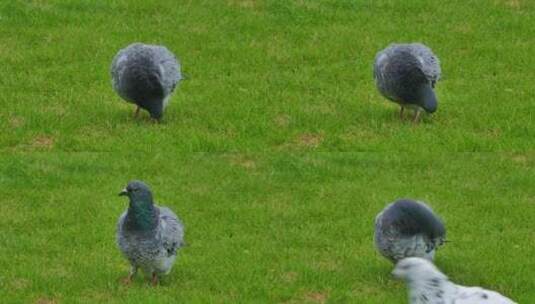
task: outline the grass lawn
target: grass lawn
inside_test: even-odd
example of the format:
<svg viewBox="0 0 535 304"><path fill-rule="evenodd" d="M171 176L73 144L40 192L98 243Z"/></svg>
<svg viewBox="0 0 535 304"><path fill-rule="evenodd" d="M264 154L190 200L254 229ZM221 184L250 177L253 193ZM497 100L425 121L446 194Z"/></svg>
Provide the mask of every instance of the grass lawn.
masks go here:
<svg viewBox="0 0 535 304"><path fill-rule="evenodd" d="M428 201L443 218L448 228L449 243L438 252L437 263L453 280L466 284L482 285L505 293L521 303L529 303L535 297L534 280L535 256L533 222L535 191L533 187L535 157L518 154L453 155L429 154L416 158L411 154L394 155L379 153L231 154L200 154L172 157L168 154L66 153L37 153L6 156L1 159L1 219L2 241L0 293L4 303L46 300L58 303L113 303L146 301L150 303L198 303L331 303L407 303L405 286L391 277L392 264L375 252L372 239L374 216L389 202L398 197L413 197ZM140 277L128 288L117 281L128 274L128 264L115 246L115 222L128 203L116 195L130 177L150 181L157 201L174 209L185 222L188 246L183 250L175 267L160 287L153 288Z"/></svg>
<svg viewBox="0 0 535 304"><path fill-rule="evenodd" d="M450 241L437 255L437 265L456 282L493 288L524 304L535 300L535 117L535 35L535 2L526 0L431 1L417 0L302 0L284 1L226 0L156 1L134 0L4 0L0 2L0 198L0 303L367 303L407 303L406 287L389 276L393 266L375 252L372 241L374 216L388 203L403 196L427 200L445 221ZM176 211L185 222L188 247L183 250L173 271L158 288L152 288L140 277L128 288L117 282L128 273L128 264L115 246L115 223L128 202L116 195L129 179L144 179L152 187L156 200ZM398 120L398 107L380 96L371 77L374 54L392 42L424 41L441 59L444 78L437 86L439 110L418 125ZM177 54L189 79L181 83L160 125L151 124L146 113L133 120L134 107L120 100L110 86L109 65L117 50L135 41L165 45Z"/></svg>
<svg viewBox="0 0 535 304"><path fill-rule="evenodd" d="M526 0L450 1L438 5L436 1L326 0L288 1L220 0L174 1L48 0L21 1L7 0L0 3L0 63L2 67L0 127L12 131L1 136L0 145L10 150L115 151L159 149L169 151L297 151L313 149L323 151L437 151L503 151L532 149L535 135L534 103L535 55L535 2ZM132 120L134 107L121 101L111 88L109 66L116 51L134 41L165 44L179 56L189 80L182 83L166 113L164 125L150 126L149 120ZM372 77L372 65L376 52L394 41L421 41L429 45L441 59L444 78L437 86L439 111L416 128L398 120L398 106L385 100L376 90Z"/></svg>

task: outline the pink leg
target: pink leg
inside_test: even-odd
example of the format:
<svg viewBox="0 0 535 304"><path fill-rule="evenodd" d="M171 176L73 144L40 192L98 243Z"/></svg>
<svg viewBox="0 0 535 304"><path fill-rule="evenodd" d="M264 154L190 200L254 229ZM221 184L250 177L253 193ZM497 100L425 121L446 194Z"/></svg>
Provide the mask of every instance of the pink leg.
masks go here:
<svg viewBox="0 0 535 304"><path fill-rule="evenodd" d="M418 123L419 121L419 119L421 111L417 110L416 109L415 114L413 120L414 123Z"/></svg>
<svg viewBox="0 0 535 304"><path fill-rule="evenodd" d="M152 275L152 281L151 279L152 286L157 286L158 284L158 278L155 272L153 272Z"/></svg>
<svg viewBox="0 0 535 304"><path fill-rule="evenodd" d="M122 280L122 283L125 285L130 285L132 282L134 277L137 272L137 268L133 266L132 265L130 272L128 276Z"/></svg>

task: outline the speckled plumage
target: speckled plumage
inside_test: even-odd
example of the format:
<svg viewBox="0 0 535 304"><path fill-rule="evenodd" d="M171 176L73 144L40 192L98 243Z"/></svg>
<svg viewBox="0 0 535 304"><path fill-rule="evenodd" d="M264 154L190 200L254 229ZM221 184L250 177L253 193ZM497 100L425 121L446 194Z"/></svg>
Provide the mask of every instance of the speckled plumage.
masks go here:
<svg viewBox="0 0 535 304"><path fill-rule="evenodd" d="M446 230L440 218L433 213L432 209L424 203L406 199L401 199L390 204L381 211L376 217L374 238L376 247L379 252L394 263L406 257L420 257L433 260L437 248L444 243L446 235Z"/></svg>
<svg viewBox="0 0 535 304"><path fill-rule="evenodd" d="M379 52L376 56L374 66L374 76L379 92L388 99L397 103L403 108L406 107L415 109L417 114L422 109L431 114L436 111L438 104L436 97L433 90L437 81L440 79L441 71L439 60L428 47L420 43L412 43L410 44L392 44L385 49Z"/></svg>
<svg viewBox="0 0 535 304"><path fill-rule="evenodd" d="M124 256L129 260L132 267L130 280L139 267L147 274L155 275L168 274L174 263L177 255L177 251L183 246L184 240L184 228L182 223L175 214L169 208L156 206L152 200L152 195L148 186L141 182L137 181L129 182L127 188L120 193L129 197L130 201L129 208L121 215L117 224L117 243Z"/></svg>
<svg viewBox="0 0 535 304"><path fill-rule="evenodd" d="M139 43L134 43L119 51L112 61L111 67L112 85L114 89L122 98L128 102L133 103L148 111L153 118L160 119L167 104L170 96L182 78L180 69L180 65L176 57L165 46L150 45Z"/></svg>
<svg viewBox="0 0 535 304"><path fill-rule="evenodd" d="M421 258L412 257L401 260L396 266L393 272L393 275L406 281L409 289L409 303L412 304L505 304L516 304L515 302L494 291L487 290L479 287L466 287L455 284L448 280L448 277L435 267L431 262Z"/></svg>

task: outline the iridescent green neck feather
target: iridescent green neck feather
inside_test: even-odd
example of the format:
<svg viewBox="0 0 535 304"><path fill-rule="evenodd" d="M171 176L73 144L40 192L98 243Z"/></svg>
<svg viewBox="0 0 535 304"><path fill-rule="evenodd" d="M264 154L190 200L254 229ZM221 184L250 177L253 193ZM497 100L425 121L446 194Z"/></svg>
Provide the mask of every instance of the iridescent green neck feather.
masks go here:
<svg viewBox="0 0 535 304"><path fill-rule="evenodd" d="M147 231L153 229L157 224L157 210L153 205L152 201L134 201L131 199L126 218L126 224L128 229L130 230Z"/></svg>

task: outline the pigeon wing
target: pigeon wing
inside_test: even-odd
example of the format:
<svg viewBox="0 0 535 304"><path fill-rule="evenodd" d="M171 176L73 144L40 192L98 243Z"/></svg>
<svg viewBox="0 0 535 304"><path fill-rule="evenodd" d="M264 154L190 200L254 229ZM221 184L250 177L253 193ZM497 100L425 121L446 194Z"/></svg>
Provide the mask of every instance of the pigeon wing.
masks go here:
<svg viewBox="0 0 535 304"><path fill-rule="evenodd" d="M435 83L439 80L441 76L441 72L440 63L438 57L432 52L430 48L420 43L414 43L410 45L412 54L417 58L420 64L420 68L426 77L432 84L433 88Z"/></svg>
<svg viewBox="0 0 535 304"><path fill-rule="evenodd" d="M455 298L455 303L458 304L513 304L518 304L496 292L487 290L477 287L465 287L459 286L459 291Z"/></svg>
<svg viewBox="0 0 535 304"><path fill-rule="evenodd" d="M127 247L128 245L124 236L123 227L127 212L126 211L121 214L117 223L116 234L116 238L117 244L120 249L124 251Z"/></svg>
<svg viewBox="0 0 535 304"><path fill-rule="evenodd" d="M160 234L163 247L167 251L169 256L176 255L177 250L184 245L184 228L182 223L175 214L169 208L163 207L159 207L160 211L159 218L160 216Z"/></svg>
<svg viewBox="0 0 535 304"><path fill-rule="evenodd" d="M168 95L173 92L180 80L182 79L180 63L173 53L169 51L166 47L162 46L153 46L152 49L159 64L163 75L162 80L163 87L165 91L165 95Z"/></svg>
<svg viewBox="0 0 535 304"><path fill-rule="evenodd" d="M123 72L125 68L127 59L128 57L125 49L121 49L115 56L112 61L111 67L110 68L110 72L112 81L112 85L114 89L116 92L120 92L120 86L119 88L120 81L120 77Z"/></svg>

